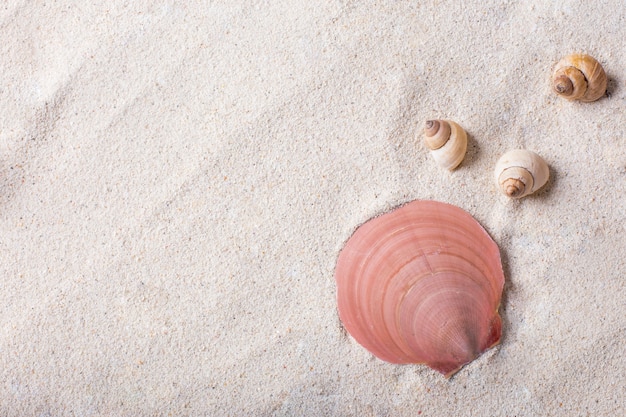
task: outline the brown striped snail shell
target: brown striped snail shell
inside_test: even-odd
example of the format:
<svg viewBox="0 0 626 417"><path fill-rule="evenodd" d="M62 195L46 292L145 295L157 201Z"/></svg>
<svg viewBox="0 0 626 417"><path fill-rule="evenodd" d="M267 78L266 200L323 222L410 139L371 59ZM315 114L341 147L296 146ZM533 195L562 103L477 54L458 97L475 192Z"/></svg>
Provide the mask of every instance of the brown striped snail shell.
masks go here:
<svg viewBox="0 0 626 417"><path fill-rule="evenodd" d="M502 193L512 198L520 198L528 195L536 191L544 185L549 180L549 168L545 160L535 153L531 151L518 149L510 151L504 154L497 162L494 171L494 175L499 188Z"/></svg>
<svg viewBox="0 0 626 417"><path fill-rule="evenodd" d="M607 77L605 72L600 63L594 58L585 54L571 54L561 59L557 64L554 71L552 79L553 88L556 93L570 100L579 100L585 102L591 102L596 100L605 95L607 87Z"/></svg>
<svg viewBox="0 0 626 417"><path fill-rule="evenodd" d="M499 250L496 244L472 216L458 207L434 201L414 201L390 212L370 220L359 227L350 238L339 255L335 272L338 309L341 321L351 336L374 355L385 361L398 364L423 363L449 377L486 350L500 342L502 322L498 313L504 282Z"/></svg>
<svg viewBox="0 0 626 417"><path fill-rule="evenodd" d="M432 156L439 165L449 170L455 169L461 162L465 155L467 147L467 133L456 123L449 120L428 120L425 125L424 134L424 138L426 145L431 151Z"/></svg>

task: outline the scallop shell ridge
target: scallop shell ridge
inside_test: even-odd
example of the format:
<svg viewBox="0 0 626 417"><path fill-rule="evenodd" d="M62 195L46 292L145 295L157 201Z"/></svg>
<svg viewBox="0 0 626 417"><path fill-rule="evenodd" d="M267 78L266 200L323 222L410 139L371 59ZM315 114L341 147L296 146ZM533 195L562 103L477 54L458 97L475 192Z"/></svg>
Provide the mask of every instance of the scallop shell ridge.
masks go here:
<svg viewBox="0 0 626 417"><path fill-rule="evenodd" d="M504 280L498 247L483 228L467 213L458 207L433 201L414 201L361 225L348 241L338 257L336 272L338 309L340 317L347 331L363 346L380 359L393 363L424 363L448 377L482 353L499 342L501 334L501 321L498 311Z"/></svg>

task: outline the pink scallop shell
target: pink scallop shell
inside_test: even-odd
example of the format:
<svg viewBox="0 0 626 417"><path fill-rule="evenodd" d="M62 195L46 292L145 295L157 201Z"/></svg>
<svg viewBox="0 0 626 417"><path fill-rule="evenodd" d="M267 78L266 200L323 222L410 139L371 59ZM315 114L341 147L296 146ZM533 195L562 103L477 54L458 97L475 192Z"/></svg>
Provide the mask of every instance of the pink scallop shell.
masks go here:
<svg viewBox="0 0 626 417"><path fill-rule="evenodd" d="M499 250L496 244L473 217L458 207L434 201L414 201L361 225L351 237L339 255L335 274L339 315L347 331L362 345L380 359L393 363L423 363L449 377L482 353L499 342L501 335L501 319L498 312L504 281Z"/></svg>

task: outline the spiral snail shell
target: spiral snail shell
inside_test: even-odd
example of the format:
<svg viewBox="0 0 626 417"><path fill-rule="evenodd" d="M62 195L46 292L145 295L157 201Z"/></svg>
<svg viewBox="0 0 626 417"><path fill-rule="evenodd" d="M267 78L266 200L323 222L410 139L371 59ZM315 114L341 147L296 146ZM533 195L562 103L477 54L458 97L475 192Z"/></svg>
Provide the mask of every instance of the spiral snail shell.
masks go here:
<svg viewBox="0 0 626 417"><path fill-rule="evenodd" d="M425 125L424 134L424 138L426 145L430 150L436 162L443 167L449 170L454 170L461 162L465 155L467 147L467 133L456 123L449 120L428 120Z"/></svg>
<svg viewBox="0 0 626 417"><path fill-rule="evenodd" d="M569 100L579 100L585 102L591 102L597 100L605 94L607 86L607 77L605 72L601 65L597 60L590 56L585 54L571 54L561 59L556 65L552 79L553 87L555 92Z"/></svg>
<svg viewBox="0 0 626 417"><path fill-rule="evenodd" d="M506 153L500 158L496 164L494 172L495 178L499 188L506 196L513 198L520 198L528 195L536 191L546 183L549 177L549 169L545 160L535 153L527 150L513 150Z"/></svg>

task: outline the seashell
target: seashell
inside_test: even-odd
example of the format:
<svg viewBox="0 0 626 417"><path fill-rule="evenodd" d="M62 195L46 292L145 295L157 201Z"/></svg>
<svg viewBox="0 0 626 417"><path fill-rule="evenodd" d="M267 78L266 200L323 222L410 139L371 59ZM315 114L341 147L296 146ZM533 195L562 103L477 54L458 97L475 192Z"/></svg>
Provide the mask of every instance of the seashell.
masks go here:
<svg viewBox="0 0 626 417"><path fill-rule="evenodd" d="M385 361L398 364L423 363L449 377L486 350L499 343L501 335L501 319L498 312L504 281L498 246L472 216L458 207L434 201L414 201L388 213L370 220L359 227L348 241L339 255L335 272L339 316L346 329L356 341L377 357Z"/></svg>
<svg viewBox="0 0 626 417"><path fill-rule="evenodd" d="M467 136L465 131L455 122L448 120L430 120L426 122L424 132L424 138L426 145L431 151L433 157L438 164L449 170L455 169L461 162L465 155L467 147Z"/></svg>
<svg viewBox="0 0 626 417"><path fill-rule="evenodd" d="M494 172L495 178L500 189L507 197L520 198L530 194L536 191L544 185L549 180L549 168L545 160L535 153L527 150L513 150L504 154L497 162Z"/></svg>
<svg viewBox="0 0 626 417"><path fill-rule="evenodd" d="M560 60L556 65L552 79L554 92L570 100L579 100L585 102L591 102L597 100L605 94L607 86L607 77L605 72L601 65L597 60L590 56L585 54L571 54Z"/></svg>

